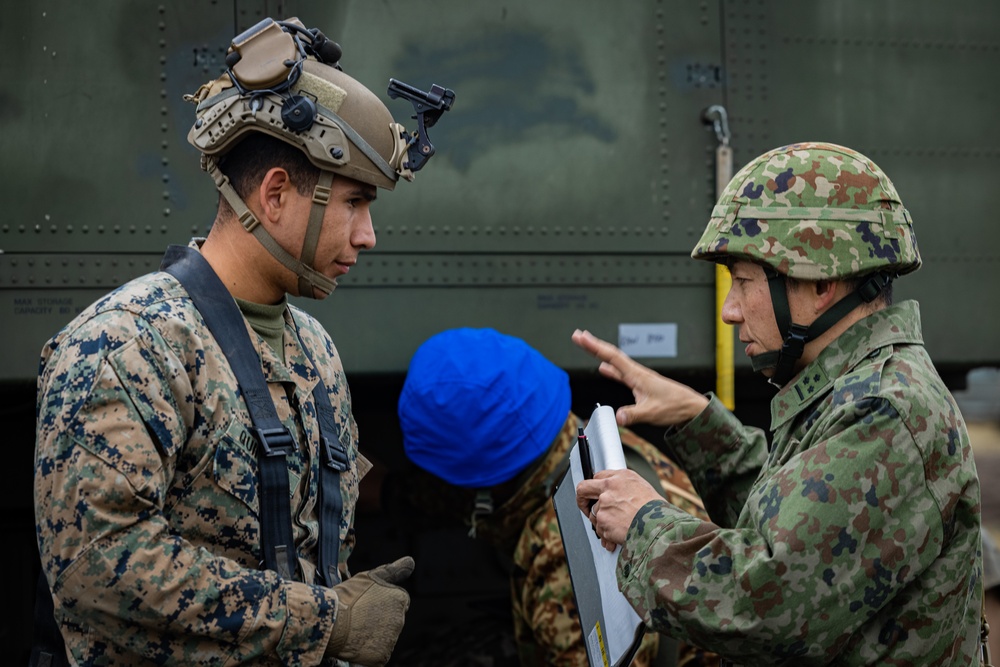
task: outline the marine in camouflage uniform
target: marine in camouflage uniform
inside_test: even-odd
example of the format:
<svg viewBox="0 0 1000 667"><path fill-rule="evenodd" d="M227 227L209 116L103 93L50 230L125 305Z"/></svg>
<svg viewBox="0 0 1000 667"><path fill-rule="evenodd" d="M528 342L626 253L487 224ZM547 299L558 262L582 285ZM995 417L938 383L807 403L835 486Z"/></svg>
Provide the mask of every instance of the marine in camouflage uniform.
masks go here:
<svg viewBox="0 0 1000 667"><path fill-rule="evenodd" d="M568 467L568 455L583 421L569 410L568 376L522 340L488 329L452 329L433 336L413 356L398 408L407 456L429 474L415 483L412 476L406 482L413 495L411 506L436 515L449 514L467 521L471 535L492 545L503 558L511 558L510 571L513 634L521 666L573 667L587 664L584 640L551 494ZM659 485L660 492L674 507L706 521L707 515L686 474L649 443L627 429L619 429L628 464ZM685 666L718 665L719 657L688 644L680 646L668 639L672 663ZM660 636L647 632L631 665L639 667L653 666L660 648Z"/></svg>
<svg viewBox="0 0 1000 667"><path fill-rule="evenodd" d="M703 497L712 521L701 521L661 500L646 502L622 529L624 546L618 561L619 586L639 613L660 632L699 643L745 665L978 665L981 587L979 486L966 428L959 411L923 347L916 302L867 309L812 357L799 361L800 353L846 313L809 326L789 325L788 303L781 304L786 281L855 280L875 300L889 277L917 269L919 260L909 216L884 172L857 152L830 144L798 144L774 150L749 163L728 185L693 256L734 265L742 260L766 267L776 318L786 340L779 353L753 359L781 387L771 404L771 443L761 430L744 426L711 394L694 418L661 418L654 423L671 426L665 442ZM639 391L663 380L587 334L578 334L578 342L613 367L637 393L637 404L619 414L624 423L643 416ZM594 520L599 533L611 531L614 505L610 500ZM578 502L597 495L599 481L578 486Z"/></svg>
<svg viewBox="0 0 1000 667"><path fill-rule="evenodd" d="M244 316L229 322L237 332L245 328L279 420L293 437L293 451L285 456L290 493L292 550L297 572L284 577L264 566L258 441L245 396L221 347L186 289L173 275L160 271L132 281L87 308L44 347L39 371L35 503L38 545L58 624L72 665L250 664L254 665L385 664L403 624L410 597L398 584L413 570L409 557L351 576L346 564L355 542L353 523L359 481L371 466L358 451L358 436L342 362L330 337L315 319L286 303L286 294L322 299L332 292L344 267L375 242L369 210L377 187L392 190L399 176L411 178L405 135L377 96L337 68L340 47L293 19L279 23L267 18L234 40L224 74L188 98L199 105L189 141L203 152L203 163L223 197L209 238L193 242L189 254L217 276ZM312 392L321 380L328 396L336 433L348 459L339 479L342 506L339 516L320 513L321 451L317 401ZM340 552L331 560L340 577L318 572L321 535L336 531ZM287 246L298 233L297 258Z"/></svg>
<svg viewBox="0 0 1000 667"><path fill-rule="evenodd" d="M313 318L291 305L284 311L283 360L248 326L277 414L299 445L287 458L294 515L293 535L304 582L284 580L275 572L258 568L261 562L256 449L249 414L229 364L186 292L172 275L156 273L134 280L85 310L44 347L39 380L37 477L35 491L39 546L52 588L63 635L75 663L84 665L201 664L212 658L229 663L319 665L333 628L337 596L331 589L309 583L316 580L318 522L319 436L312 390L319 377L328 389L350 465L340 476L343 510L340 525L342 574L354 543L353 518L359 480L370 466L357 450L357 432L341 361L329 336Z"/></svg>

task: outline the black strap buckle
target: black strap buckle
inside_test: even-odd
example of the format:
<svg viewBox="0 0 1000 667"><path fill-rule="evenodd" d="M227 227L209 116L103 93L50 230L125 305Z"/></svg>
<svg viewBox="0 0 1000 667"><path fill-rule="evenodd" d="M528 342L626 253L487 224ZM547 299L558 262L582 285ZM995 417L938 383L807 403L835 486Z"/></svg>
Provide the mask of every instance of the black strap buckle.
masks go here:
<svg viewBox="0 0 1000 667"><path fill-rule="evenodd" d="M347 454L339 440L331 440L324 435L321 435L321 444L324 455L324 463L330 468L339 472L343 472L347 470L348 466L348 461Z"/></svg>
<svg viewBox="0 0 1000 667"><path fill-rule="evenodd" d="M874 274L867 279L857 290L859 297L866 303L872 303L892 281L892 276L880 274Z"/></svg>
<svg viewBox="0 0 1000 667"><path fill-rule="evenodd" d="M804 350L804 346L808 341L808 327L793 323L789 327L788 333L783 343L782 355L790 355L793 360L800 358Z"/></svg>
<svg viewBox="0 0 1000 667"><path fill-rule="evenodd" d="M259 428L255 429L256 435L266 457L289 455L295 451L295 443L288 429L284 427L264 429Z"/></svg>

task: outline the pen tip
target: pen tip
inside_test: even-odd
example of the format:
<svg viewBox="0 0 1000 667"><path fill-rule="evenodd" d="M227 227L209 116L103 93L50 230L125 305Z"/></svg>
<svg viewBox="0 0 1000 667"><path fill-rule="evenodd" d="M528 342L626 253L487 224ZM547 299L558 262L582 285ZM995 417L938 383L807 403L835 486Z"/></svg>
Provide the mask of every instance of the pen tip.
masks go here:
<svg viewBox="0 0 1000 667"><path fill-rule="evenodd" d="M578 432L578 437L584 437L585 434L584 431L583 427L579 427Z"/></svg>

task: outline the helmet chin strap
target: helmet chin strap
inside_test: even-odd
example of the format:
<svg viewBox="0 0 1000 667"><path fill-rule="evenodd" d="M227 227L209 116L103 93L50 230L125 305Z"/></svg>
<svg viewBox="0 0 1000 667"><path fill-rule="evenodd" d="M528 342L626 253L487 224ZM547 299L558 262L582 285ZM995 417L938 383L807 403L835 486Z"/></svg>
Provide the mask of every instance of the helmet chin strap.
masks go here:
<svg viewBox="0 0 1000 667"><path fill-rule="evenodd" d="M295 258L282 248L266 230L234 189L226 175L220 170L214 156L203 156L203 168L212 176L217 188L236 213L242 226L254 235L264 248L280 263L298 276L299 295L307 298L322 299L331 293L336 286L335 281L314 269L311 265L314 259L326 206L329 200L333 178L333 172L322 170L312 198L312 204L300 259Z"/></svg>
<svg viewBox="0 0 1000 667"><path fill-rule="evenodd" d="M860 287L837 302L821 315L810 325L803 325L792 322L787 295L787 282L785 276L769 267L763 267L767 276L776 323L783 340L782 348L777 351L769 351L750 358L754 372L775 369L769 382L779 387L785 386L795 374L795 363L801 358L806 344L824 333L862 303L870 303L893 281L893 275L876 273L869 276Z"/></svg>

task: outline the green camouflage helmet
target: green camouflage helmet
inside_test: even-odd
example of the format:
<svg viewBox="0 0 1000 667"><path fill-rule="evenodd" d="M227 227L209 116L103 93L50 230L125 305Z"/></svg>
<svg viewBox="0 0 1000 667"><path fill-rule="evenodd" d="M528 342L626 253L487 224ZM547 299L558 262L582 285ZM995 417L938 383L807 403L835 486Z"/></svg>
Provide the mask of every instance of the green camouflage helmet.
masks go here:
<svg viewBox="0 0 1000 667"><path fill-rule="evenodd" d="M731 180L714 208L708 225L692 254L692 258L719 261L741 259L764 264L789 277L805 280L840 279L877 272L899 275L919 269L921 262L910 218L888 176L867 157L850 149L830 143L808 142L776 148L751 161Z"/></svg>

